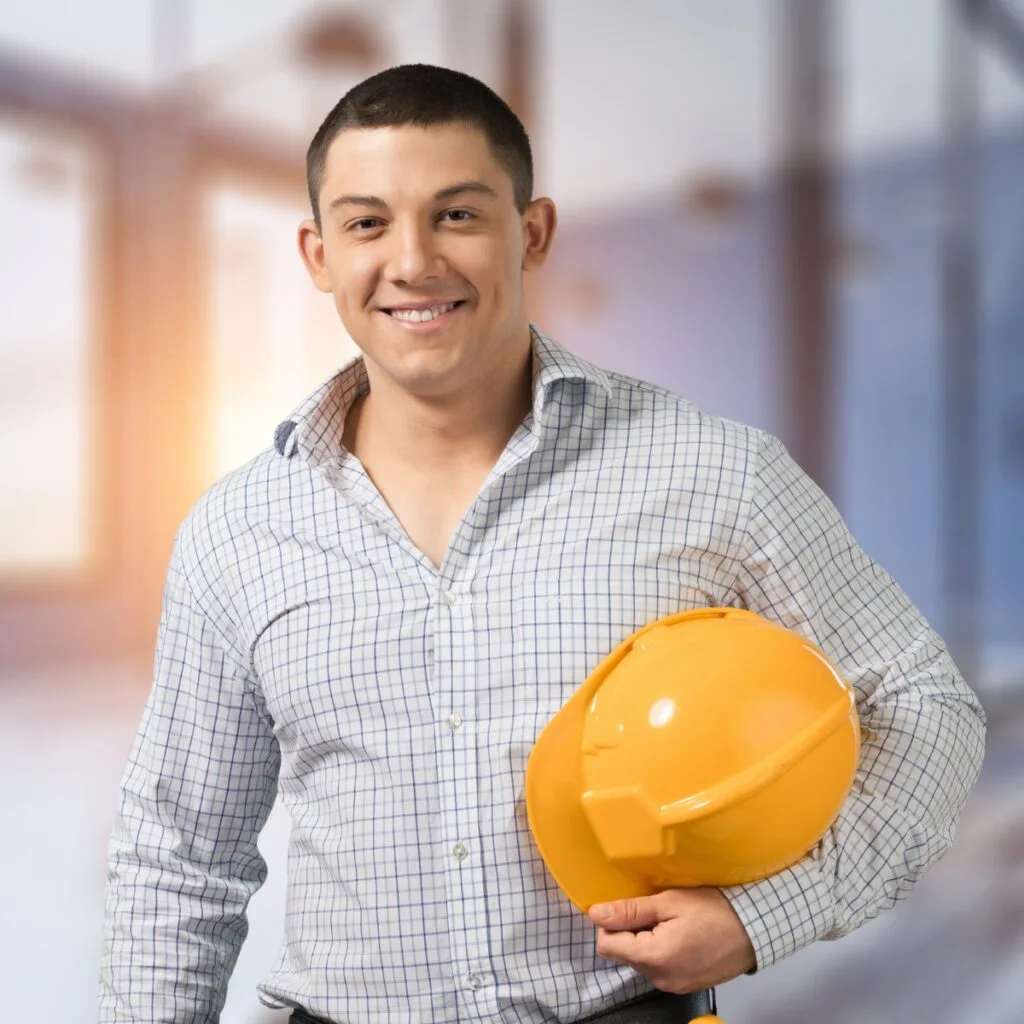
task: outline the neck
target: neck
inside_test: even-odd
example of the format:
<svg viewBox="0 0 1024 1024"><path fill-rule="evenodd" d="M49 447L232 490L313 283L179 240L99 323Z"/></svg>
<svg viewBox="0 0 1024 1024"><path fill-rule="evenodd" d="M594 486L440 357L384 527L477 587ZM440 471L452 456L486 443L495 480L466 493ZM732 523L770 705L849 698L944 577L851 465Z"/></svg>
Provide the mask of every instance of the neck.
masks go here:
<svg viewBox="0 0 1024 1024"><path fill-rule="evenodd" d="M451 467L454 459L469 464L494 464L532 405L531 357L529 347L513 361L495 371L488 379L476 379L456 393L439 396L423 396L411 394L368 367L371 391L350 412L343 431L346 448L362 459L385 456L389 462L406 466L411 472L420 473Z"/></svg>

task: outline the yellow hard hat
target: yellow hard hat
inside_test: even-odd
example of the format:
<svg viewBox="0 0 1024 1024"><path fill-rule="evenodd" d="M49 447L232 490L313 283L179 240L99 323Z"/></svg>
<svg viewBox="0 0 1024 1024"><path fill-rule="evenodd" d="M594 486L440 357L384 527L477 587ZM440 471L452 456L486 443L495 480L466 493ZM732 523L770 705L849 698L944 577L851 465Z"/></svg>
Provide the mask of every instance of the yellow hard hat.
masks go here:
<svg viewBox="0 0 1024 1024"><path fill-rule="evenodd" d="M530 755L525 783L528 820L535 842L551 874L570 900L584 911L594 903L652 894L665 888L744 883L765 877L795 863L817 843L836 817L852 783L859 755L859 724L853 692L818 648L797 634L743 609L710 608L676 614L640 629L615 649L547 725Z"/></svg>

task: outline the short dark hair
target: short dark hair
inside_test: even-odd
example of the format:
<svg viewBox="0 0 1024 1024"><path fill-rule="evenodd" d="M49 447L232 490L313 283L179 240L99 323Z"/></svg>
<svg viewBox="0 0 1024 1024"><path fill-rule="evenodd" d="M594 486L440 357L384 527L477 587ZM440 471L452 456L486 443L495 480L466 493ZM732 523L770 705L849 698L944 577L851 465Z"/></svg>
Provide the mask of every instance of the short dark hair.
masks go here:
<svg viewBox="0 0 1024 1024"><path fill-rule="evenodd" d="M423 127L461 123L477 128L484 134L497 160L512 180L516 208L522 213L532 199L533 167L530 143L524 126L509 106L484 83L466 74L451 69L421 64L411 64L392 67L374 75L352 88L336 105L321 124L308 148L306 157L307 185L314 218L320 227L319 195L322 187L328 149L338 134L347 129L413 125Z"/></svg>

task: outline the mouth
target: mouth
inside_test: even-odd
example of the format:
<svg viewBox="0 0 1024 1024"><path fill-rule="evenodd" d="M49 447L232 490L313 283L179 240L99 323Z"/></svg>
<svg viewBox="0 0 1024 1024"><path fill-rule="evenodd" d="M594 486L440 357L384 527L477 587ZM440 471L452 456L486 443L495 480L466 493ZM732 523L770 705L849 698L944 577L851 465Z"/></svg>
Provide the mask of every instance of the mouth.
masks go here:
<svg viewBox="0 0 1024 1024"><path fill-rule="evenodd" d="M429 306L406 306L386 308L382 307L381 311L400 323L413 326L435 322L449 316L460 307L465 304L465 300L455 300L436 304Z"/></svg>

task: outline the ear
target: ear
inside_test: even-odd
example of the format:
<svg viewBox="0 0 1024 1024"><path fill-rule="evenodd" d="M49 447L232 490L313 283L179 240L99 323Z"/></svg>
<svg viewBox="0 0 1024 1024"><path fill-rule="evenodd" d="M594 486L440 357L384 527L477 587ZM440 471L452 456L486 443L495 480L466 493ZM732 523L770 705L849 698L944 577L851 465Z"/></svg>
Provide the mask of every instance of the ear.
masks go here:
<svg viewBox="0 0 1024 1024"><path fill-rule="evenodd" d="M545 196L532 201L522 215L524 245L522 267L525 272L539 269L545 263L553 240L557 224L557 212L554 202Z"/></svg>
<svg viewBox="0 0 1024 1024"><path fill-rule="evenodd" d="M324 246L320 230L313 219L303 220L299 227L297 237L299 252L310 278L317 289L323 292L331 292L331 284L326 265Z"/></svg>

